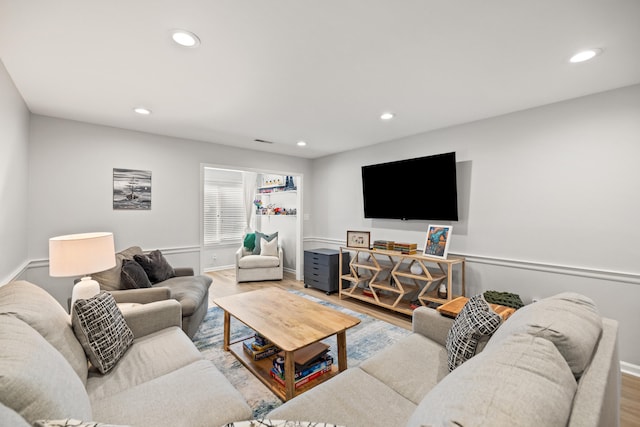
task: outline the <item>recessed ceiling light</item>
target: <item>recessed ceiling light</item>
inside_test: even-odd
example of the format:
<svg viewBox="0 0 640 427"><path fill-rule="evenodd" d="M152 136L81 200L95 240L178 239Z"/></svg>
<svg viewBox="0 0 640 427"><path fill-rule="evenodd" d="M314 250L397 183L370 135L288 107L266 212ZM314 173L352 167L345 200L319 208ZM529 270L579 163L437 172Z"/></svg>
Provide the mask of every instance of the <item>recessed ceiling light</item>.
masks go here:
<svg viewBox="0 0 640 427"><path fill-rule="evenodd" d="M386 113L382 113L380 117L381 120L390 120L395 117L395 114L390 112L384 112Z"/></svg>
<svg viewBox="0 0 640 427"><path fill-rule="evenodd" d="M298 141L297 144L298 146L302 147L307 145L308 144L304 141Z"/></svg>
<svg viewBox="0 0 640 427"><path fill-rule="evenodd" d="M581 51L575 54L568 60L572 63L578 63L590 60L599 55L604 51L598 48L590 49Z"/></svg>
<svg viewBox="0 0 640 427"><path fill-rule="evenodd" d="M193 33L189 31L183 30L172 30L172 38L174 42L184 47L197 47L200 43L200 39Z"/></svg>
<svg viewBox="0 0 640 427"><path fill-rule="evenodd" d="M135 109L134 107L134 112L141 115L149 115L151 114L151 110L147 108L143 107L136 107Z"/></svg>

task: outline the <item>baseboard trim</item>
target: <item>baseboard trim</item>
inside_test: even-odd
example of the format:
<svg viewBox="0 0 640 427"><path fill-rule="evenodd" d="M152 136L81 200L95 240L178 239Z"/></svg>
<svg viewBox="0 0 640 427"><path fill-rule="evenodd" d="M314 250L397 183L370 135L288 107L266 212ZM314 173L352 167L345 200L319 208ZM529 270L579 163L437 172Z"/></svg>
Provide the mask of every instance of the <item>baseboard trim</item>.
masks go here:
<svg viewBox="0 0 640 427"><path fill-rule="evenodd" d="M623 373L638 377L640 377L640 366L636 365L626 362L620 361L621 370Z"/></svg>

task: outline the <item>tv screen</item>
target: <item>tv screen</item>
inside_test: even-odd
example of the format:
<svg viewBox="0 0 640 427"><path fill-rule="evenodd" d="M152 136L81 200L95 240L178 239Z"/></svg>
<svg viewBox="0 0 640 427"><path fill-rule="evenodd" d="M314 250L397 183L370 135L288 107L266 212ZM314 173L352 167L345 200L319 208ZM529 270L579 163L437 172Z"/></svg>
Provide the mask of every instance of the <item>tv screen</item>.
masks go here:
<svg viewBox="0 0 640 427"><path fill-rule="evenodd" d="M365 218L415 220L458 220L456 169L456 163L455 152L441 154L385 163L362 166L362 181Z"/></svg>

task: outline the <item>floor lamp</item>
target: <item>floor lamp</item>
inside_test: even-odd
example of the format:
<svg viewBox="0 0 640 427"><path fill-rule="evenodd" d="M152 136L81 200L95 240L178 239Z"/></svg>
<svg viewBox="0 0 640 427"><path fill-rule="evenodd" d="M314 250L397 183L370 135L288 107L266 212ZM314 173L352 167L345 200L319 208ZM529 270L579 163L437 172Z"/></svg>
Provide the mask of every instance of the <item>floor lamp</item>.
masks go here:
<svg viewBox="0 0 640 427"><path fill-rule="evenodd" d="M70 310L77 299L86 299L97 295L100 291L99 283L89 277L89 274L106 270L116 265L113 233L106 232L86 233L58 236L49 239L49 269L51 277L63 277L84 276L73 287Z"/></svg>

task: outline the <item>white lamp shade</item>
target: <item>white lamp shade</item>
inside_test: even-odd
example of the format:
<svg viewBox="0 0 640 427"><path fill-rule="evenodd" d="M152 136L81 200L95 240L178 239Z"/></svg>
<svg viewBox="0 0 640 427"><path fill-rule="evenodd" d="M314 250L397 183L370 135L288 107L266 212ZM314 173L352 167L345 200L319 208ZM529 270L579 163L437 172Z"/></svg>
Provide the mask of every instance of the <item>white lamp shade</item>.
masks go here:
<svg viewBox="0 0 640 427"><path fill-rule="evenodd" d="M114 240L112 232L94 232L53 237L49 241L49 261L50 277L68 277L85 275L106 270L116 265Z"/></svg>

